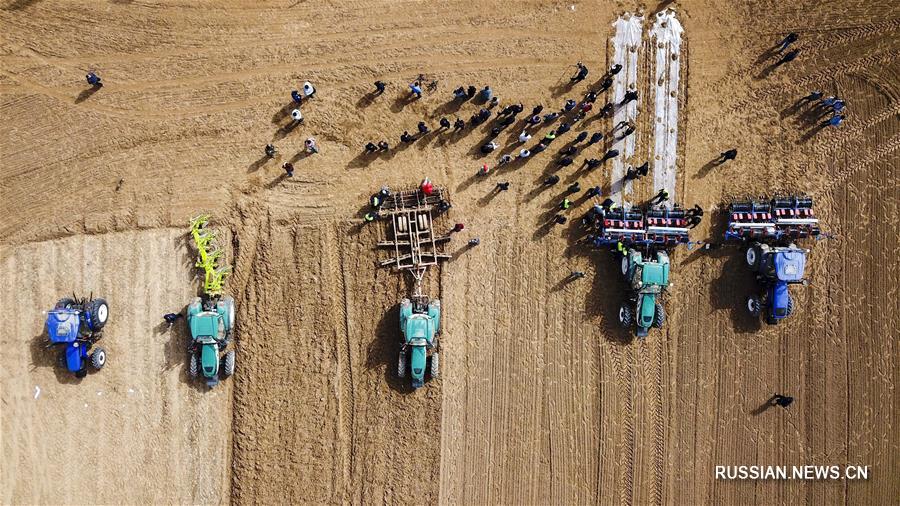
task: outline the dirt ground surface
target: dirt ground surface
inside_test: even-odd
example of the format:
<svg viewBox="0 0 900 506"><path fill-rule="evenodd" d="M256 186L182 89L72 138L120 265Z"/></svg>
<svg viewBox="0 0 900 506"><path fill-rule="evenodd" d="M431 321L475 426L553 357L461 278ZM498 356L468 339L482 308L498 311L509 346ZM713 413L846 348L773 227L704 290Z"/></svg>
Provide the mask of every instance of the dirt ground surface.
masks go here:
<svg viewBox="0 0 900 506"><path fill-rule="evenodd" d="M895 252L900 234L900 5L859 0L618 2L187 2L14 0L0 8L0 216L0 304L16 317L3 332L0 483L3 504L167 503L726 504L892 504L900 495L900 402L895 315L900 314L900 271ZM721 238L726 217L714 210L732 197L786 192L811 194L829 240L809 242L808 286L792 286L797 313L777 326L762 326L745 315L742 302L754 286L738 248L675 251L666 327L641 341L623 333L614 320L623 289L611 255L579 248L577 220L591 200L577 197L566 226L544 227L569 183L610 188L609 166L588 172L574 168L605 148L587 148L569 168L557 169L555 152L580 131L611 131L611 119L586 120L531 160L475 178L477 168L515 150L518 128L500 133L498 151L484 158L478 148L489 139L490 124L460 133L434 132L407 146L396 146L400 134L424 120L435 130L440 116L469 118L479 106L449 103L452 88L489 83L505 105L519 101L551 110L585 93L612 59L613 22L626 12L645 12L643 52L649 51L650 13L673 6L683 27L676 200L708 210L693 240ZM466 225L447 248L454 258L428 274L424 290L443 303L442 377L415 391L393 376L399 344L397 304L410 290L409 278L376 266L383 224L361 225L367 198L382 185L410 187L426 176L450 191L453 207L438 226ZM238 301L237 374L209 393L184 378L184 327L160 328L161 314L183 307L196 289L184 236L189 217L209 211L228 235L234 274L227 285ZM105 295L113 312L103 342L111 357L106 369L75 383L41 349L43 311L71 290ZM717 481L715 465L869 465L869 480ZM653 153L653 75L641 53L635 163ZM841 128L817 128L799 99L815 88L845 98L849 112ZM290 93L308 79L319 89L315 99L303 104L305 123L290 129ZM791 30L800 34L798 60L776 68L771 46ZM438 81L438 90L410 102L406 86L420 73ZM384 139L394 148L387 155L363 156L363 143ZM566 86L579 59L592 69L586 83ZM634 183L635 203L655 194L651 177ZM86 69L97 69L106 86L91 92L82 81ZM714 168L709 162L730 146L740 150L737 160ZM765 406L774 391L797 398L789 409ZM305 156L302 142L313 135L322 152ZM384 96L371 95L376 78L389 82ZM539 183L554 171L562 184L544 189ZM273 161L262 156L269 141L280 151ZM297 167L291 179L279 167L288 160ZM576 269L587 273L585 280L564 281ZM504 179L511 191L491 192Z"/></svg>
<svg viewBox="0 0 900 506"><path fill-rule="evenodd" d="M8 287L0 293L0 302L12 318L0 339L5 351L0 376L3 385L0 442L3 455L0 485L2 504L216 503L227 497L230 489L231 411L232 390L228 382L211 391L191 380L185 368L188 332L181 324L169 329L159 315L185 306L192 296L190 266L192 261L183 243L183 230L163 229L80 236L0 248L0 275ZM45 313L58 299L73 293L106 297L110 305L110 317L98 345L106 349L108 360L104 368L80 379L56 364L57 349L46 349Z"/></svg>

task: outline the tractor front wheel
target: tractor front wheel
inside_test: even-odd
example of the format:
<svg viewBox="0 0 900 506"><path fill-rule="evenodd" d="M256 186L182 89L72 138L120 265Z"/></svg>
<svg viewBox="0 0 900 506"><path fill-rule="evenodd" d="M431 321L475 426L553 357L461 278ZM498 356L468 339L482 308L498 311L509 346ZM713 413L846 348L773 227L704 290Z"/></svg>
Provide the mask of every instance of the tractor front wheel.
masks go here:
<svg viewBox="0 0 900 506"><path fill-rule="evenodd" d="M406 374L406 355L405 351L401 350L399 354L397 369L397 378L405 378Z"/></svg>
<svg viewBox="0 0 900 506"><path fill-rule="evenodd" d="M191 352L189 356L189 373L192 378L196 378L198 376L199 372L198 357L196 352Z"/></svg>
<svg viewBox="0 0 900 506"><path fill-rule="evenodd" d="M54 309L67 309L72 307L75 303L74 299L70 298L60 298L57 302Z"/></svg>
<svg viewBox="0 0 900 506"><path fill-rule="evenodd" d="M627 304L620 305L618 316L619 322L623 328L629 328L633 321L633 313L631 309Z"/></svg>
<svg viewBox="0 0 900 506"><path fill-rule="evenodd" d="M224 373L227 378L233 375L235 370L235 365L236 355L234 350L229 350L226 354L224 358Z"/></svg>
<svg viewBox="0 0 900 506"><path fill-rule="evenodd" d="M236 323L235 304L233 297L228 296L223 299L225 303L226 313L226 320L228 323L228 328L229 332L233 331Z"/></svg>
<svg viewBox="0 0 900 506"><path fill-rule="evenodd" d="M760 265L762 264L764 256L768 253L769 249L767 245L763 244L757 244L749 247L746 253L745 259L748 266L753 272L760 270Z"/></svg>
<svg viewBox="0 0 900 506"><path fill-rule="evenodd" d="M661 304L657 303L655 306L655 312L654 317L653 326L660 329L664 326L666 319L666 314L664 308Z"/></svg>
<svg viewBox="0 0 900 506"><path fill-rule="evenodd" d="M759 298L755 296L750 296L747 300L747 308L750 314L755 317L758 317L761 311L761 304Z"/></svg>
<svg viewBox="0 0 900 506"><path fill-rule="evenodd" d="M97 347L91 355L91 363L93 367L97 370L102 369L106 362L106 354L104 348Z"/></svg>
<svg viewBox="0 0 900 506"><path fill-rule="evenodd" d="M431 359L431 378L435 379L439 378L440 373L439 352L433 352Z"/></svg>
<svg viewBox="0 0 900 506"><path fill-rule="evenodd" d="M107 303L102 297L91 301L89 305L91 321L90 322L91 330L96 331L102 329L108 320L109 312L109 308Z"/></svg>

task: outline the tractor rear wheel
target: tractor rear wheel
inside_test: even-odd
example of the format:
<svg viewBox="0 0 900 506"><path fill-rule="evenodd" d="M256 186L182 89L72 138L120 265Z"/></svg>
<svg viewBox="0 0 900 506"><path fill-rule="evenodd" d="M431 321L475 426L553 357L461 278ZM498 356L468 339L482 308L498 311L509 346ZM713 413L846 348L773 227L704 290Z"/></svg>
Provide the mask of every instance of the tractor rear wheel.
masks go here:
<svg viewBox="0 0 900 506"><path fill-rule="evenodd" d="M106 354L104 348L98 347L91 353L91 363L93 367L97 370L102 369L106 362Z"/></svg>
<svg viewBox="0 0 900 506"><path fill-rule="evenodd" d="M202 311L202 301L200 297L194 297L188 306L187 313L187 319L189 320L195 315Z"/></svg>
<svg viewBox="0 0 900 506"><path fill-rule="evenodd" d="M199 374L199 370L198 357L196 352L191 352L189 356L189 374L192 378L196 378Z"/></svg>
<svg viewBox="0 0 900 506"><path fill-rule="evenodd" d="M759 298L755 296L750 296L747 300L747 308L750 314L755 317L759 316L761 309L761 304Z"/></svg>
<svg viewBox="0 0 900 506"><path fill-rule="evenodd" d="M653 326L660 329L664 326L666 319L666 314L664 308L660 303L656 303L655 308L655 313L654 317Z"/></svg>
<svg viewBox="0 0 900 506"><path fill-rule="evenodd" d="M623 328L629 328L633 320L633 314L631 308L626 304L620 305L618 316L619 322Z"/></svg>
<svg viewBox="0 0 900 506"><path fill-rule="evenodd" d="M768 253L768 246L764 244L756 244L750 246L747 250L745 257L746 262L752 271L758 271L765 255Z"/></svg>
<svg viewBox="0 0 900 506"><path fill-rule="evenodd" d="M788 296L788 300L787 305L785 317L786 315L786 317L791 315L793 311L794 307L794 302L792 297Z"/></svg>
<svg viewBox="0 0 900 506"><path fill-rule="evenodd" d="M235 368L236 354L234 350L230 350L225 354L224 361L224 373L226 377L230 377L234 374Z"/></svg>
<svg viewBox="0 0 900 506"><path fill-rule="evenodd" d="M406 352L401 350L399 354L397 369L397 374L398 378L405 378L406 374Z"/></svg>
<svg viewBox="0 0 900 506"><path fill-rule="evenodd" d="M431 359L431 378L435 379L439 378L440 370L439 371L440 366L439 361L439 352L433 352Z"/></svg>
<svg viewBox="0 0 900 506"><path fill-rule="evenodd" d="M62 298L57 301L55 308L58 309L64 309L72 307L75 303L74 299L70 298Z"/></svg>
<svg viewBox="0 0 900 506"><path fill-rule="evenodd" d="M92 300L89 304L89 308L91 320L90 322L91 330L96 331L102 329L108 320L109 312L109 308L105 299L100 298Z"/></svg>

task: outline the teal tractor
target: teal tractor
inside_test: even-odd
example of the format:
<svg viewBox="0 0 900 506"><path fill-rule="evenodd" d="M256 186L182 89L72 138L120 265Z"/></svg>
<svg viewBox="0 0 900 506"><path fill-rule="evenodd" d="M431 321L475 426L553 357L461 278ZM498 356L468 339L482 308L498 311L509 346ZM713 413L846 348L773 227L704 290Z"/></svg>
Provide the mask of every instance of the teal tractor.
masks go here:
<svg viewBox="0 0 900 506"><path fill-rule="evenodd" d="M235 305L232 296L220 297L194 298L187 308L187 320L192 338L189 345L189 372L192 377L202 376L208 386L212 388L218 384L220 372L226 377L232 376L235 369L235 350L227 350L233 335L235 324Z"/></svg>
<svg viewBox="0 0 900 506"><path fill-rule="evenodd" d="M409 370L413 388L419 388L424 385L429 356L430 354L430 372L431 378L439 378L439 345L438 336L440 332L440 301L436 299L431 301L425 296L417 295L411 299L402 299L400 306L400 325L402 340L398 363L398 377L404 378Z"/></svg>
<svg viewBox="0 0 900 506"><path fill-rule="evenodd" d="M621 305L618 314L620 324L626 328L630 328L633 322L636 326L636 335L641 338L646 337L651 327L662 328L666 319L666 314L660 300L661 295L669 285L669 276L670 264L668 254L664 251L660 250L653 252L646 256L640 251L628 248L621 260L621 270L629 287L628 301Z"/></svg>

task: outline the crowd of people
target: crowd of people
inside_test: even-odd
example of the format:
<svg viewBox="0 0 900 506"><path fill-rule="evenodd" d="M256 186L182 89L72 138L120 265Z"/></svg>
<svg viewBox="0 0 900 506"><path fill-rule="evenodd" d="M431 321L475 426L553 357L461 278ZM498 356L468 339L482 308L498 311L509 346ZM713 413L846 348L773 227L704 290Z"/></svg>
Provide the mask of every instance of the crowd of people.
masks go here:
<svg viewBox="0 0 900 506"><path fill-rule="evenodd" d="M406 144L414 143L433 132L437 135L455 135L493 120L487 140L478 147L481 155L489 155L502 148L498 138L504 130L515 128L514 141L509 147L520 144L515 153L503 153L494 165L482 162L475 175L479 177L486 176L496 169L516 163L525 163L538 154L548 149L559 137L567 134L581 121L611 117L616 109L638 99L638 92L629 89L618 103L608 101L595 112L593 105L602 93L611 87L614 76L622 70L622 65L613 65L599 80L599 88L587 90L581 100L566 99L558 109L547 111L542 104L535 105L527 114L525 104L518 102L501 107L499 98L490 86L459 86L452 91L452 100L459 105L468 101L476 102L480 107L469 119L442 117L438 120L438 127L435 131L424 121L419 121L413 134L405 129L400 136L400 142ZM580 167L588 172L619 156L620 152L611 145L634 134L637 127L632 121L619 121L609 132L582 130L564 147L559 150L554 163L560 168L573 165L576 157L601 142L600 157L586 156ZM582 191L581 184L577 180L568 186L566 193L559 205L559 213L555 214L550 223L565 224L568 218L561 212L568 211L574 204L575 196ZM649 161L635 167L628 167L623 181L637 180L649 174ZM388 141L383 139L377 142L371 140L364 145L364 152L372 157L390 149ZM571 85L583 81L589 73L587 66L578 61L575 74L570 79ZM367 223L379 218L380 199L374 199L370 210L363 217ZM423 95L421 83L418 79L409 85L410 100L417 100ZM691 228L698 226L704 213L698 206L690 211L689 223ZM645 204L658 206L668 200L668 193L663 189ZM593 186L584 194L586 198L601 198L601 187ZM554 173L546 177L543 184L549 187L558 184L561 178ZM511 184L508 180L496 183L494 192L508 191ZM376 80L374 95L382 94L386 84ZM600 208L614 206L613 198L606 198ZM539 129L548 128L544 135L538 135ZM535 144L528 146L535 136L539 139ZM449 202L443 203L443 210L449 209Z"/></svg>

